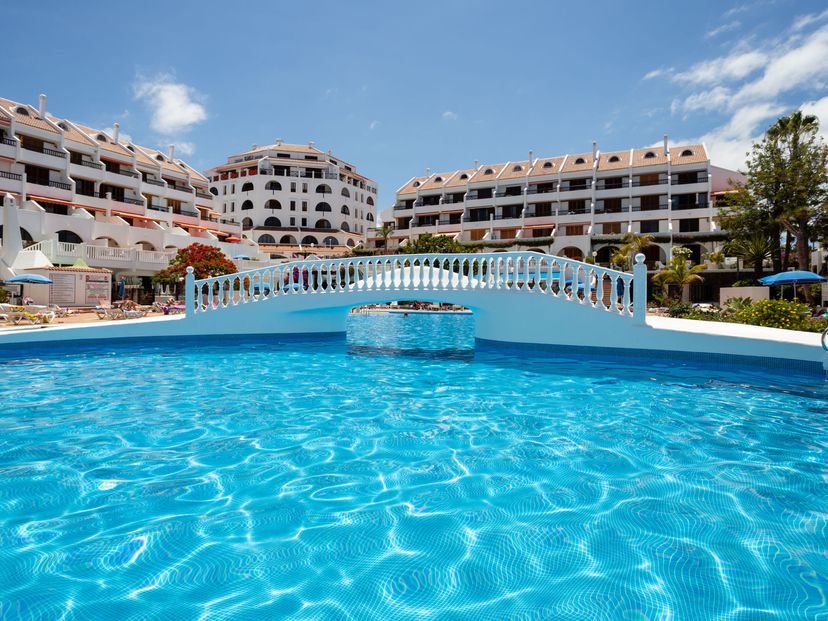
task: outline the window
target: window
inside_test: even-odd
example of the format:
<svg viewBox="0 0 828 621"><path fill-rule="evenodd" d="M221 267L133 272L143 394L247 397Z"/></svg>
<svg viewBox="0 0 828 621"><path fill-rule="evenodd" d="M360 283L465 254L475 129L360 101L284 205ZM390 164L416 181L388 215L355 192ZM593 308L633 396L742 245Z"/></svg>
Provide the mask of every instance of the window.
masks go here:
<svg viewBox="0 0 828 621"><path fill-rule="evenodd" d="M620 159L618 156L612 155L608 160L608 162L613 163L615 163L620 161Z"/></svg>
<svg viewBox="0 0 828 621"><path fill-rule="evenodd" d="M611 199L605 199L603 203L604 213L620 213L622 210L622 198L613 198Z"/></svg>
<svg viewBox="0 0 828 621"><path fill-rule="evenodd" d="M210 193L215 196L219 196L217 195L219 194L217 188L213 187L210 188Z"/></svg>
<svg viewBox="0 0 828 621"><path fill-rule="evenodd" d="M434 180L435 183L439 183L443 182L443 177L439 176L436 176Z"/></svg>
<svg viewBox="0 0 828 621"><path fill-rule="evenodd" d="M302 183L302 191L303 193L307 193L308 191L308 184L306 183Z"/></svg>
<svg viewBox="0 0 828 621"><path fill-rule="evenodd" d="M418 187L420 186L420 182L419 181L416 181L413 183L413 187Z"/></svg>
<svg viewBox="0 0 828 621"><path fill-rule="evenodd" d="M165 161L165 159L163 155L159 154L155 156L158 161ZM106 141L104 137L103 141Z"/></svg>
<svg viewBox="0 0 828 621"><path fill-rule="evenodd" d="M548 161L543 164L542 168L547 169L551 168L553 167L553 163Z"/></svg>
<svg viewBox="0 0 828 621"><path fill-rule="evenodd" d="M489 168L484 171L484 175L490 175L494 173L493 169Z"/></svg>
<svg viewBox="0 0 828 621"><path fill-rule="evenodd" d="M297 244L297 241L295 237L291 235L285 235L281 238L279 243L284 244Z"/></svg>
<svg viewBox="0 0 828 621"><path fill-rule="evenodd" d="M295 226L296 219L294 218L296 217L291 217L290 220L290 224L291 226Z"/></svg>
<svg viewBox="0 0 828 621"><path fill-rule="evenodd" d="M374 206L375 203L374 202L373 198L369 196L366 201L366 203L370 206Z"/></svg>
<svg viewBox="0 0 828 621"><path fill-rule="evenodd" d="M565 225L564 228L564 236L579 236L584 235L584 225Z"/></svg>
<svg viewBox="0 0 828 621"><path fill-rule="evenodd" d="M252 183L248 182L247 182L242 185L241 192L253 191L254 187Z"/></svg>
<svg viewBox="0 0 828 621"><path fill-rule="evenodd" d="M324 229L328 229L332 228L331 225L330 221L326 219L321 219L316 221L315 228Z"/></svg>
<svg viewBox="0 0 828 621"><path fill-rule="evenodd" d="M512 169L513 172L519 172L523 170L523 167L519 165L515 165Z"/></svg>
<svg viewBox="0 0 828 621"><path fill-rule="evenodd" d="M275 239L272 235L268 234L264 234L259 236L258 241L259 244L275 244Z"/></svg>
<svg viewBox="0 0 828 621"><path fill-rule="evenodd" d="M16 112L24 116L30 116L29 111L25 108L20 106L16 108Z"/></svg>
<svg viewBox="0 0 828 621"><path fill-rule="evenodd" d="M621 222L613 222L611 223L604 223L602 229L603 235L616 235L621 233Z"/></svg>
<svg viewBox="0 0 828 621"><path fill-rule="evenodd" d="M640 233L655 233L659 232L659 220L646 220L640 222Z"/></svg>
<svg viewBox="0 0 828 621"><path fill-rule="evenodd" d="M586 163L585 159L581 157L580 157L576 159L574 163L577 165L581 165Z"/></svg>
<svg viewBox="0 0 828 621"><path fill-rule="evenodd" d="M231 202L231 212L234 212L235 210L235 201Z"/></svg>
<svg viewBox="0 0 828 621"><path fill-rule="evenodd" d="M271 199L267 201L266 200L265 206L264 204L265 209L275 210L276 209L281 209L281 205L279 201L275 199Z"/></svg>
<svg viewBox="0 0 828 621"><path fill-rule="evenodd" d="M61 230L57 232L58 242L78 244L82 243L82 239L75 233L71 231L65 230Z"/></svg>
<svg viewBox="0 0 828 621"><path fill-rule="evenodd" d="M235 184L231 184L231 193L235 194Z"/></svg>
<svg viewBox="0 0 828 621"><path fill-rule="evenodd" d="M341 208L341 214L348 215L350 215L350 211L347 205L343 205Z"/></svg>
<svg viewBox="0 0 828 621"><path fill-rule="evenodd" d="M308 202L306 201L302 201L301 207L301 211L306 212L308 211Z"/></svg>
<svg viewBox="0 0 828 621"><path fill-rule="evenodd" d="M302 243L305 244L317 244L318 242L317 238L311 235L307 235L302 239Z"/></svg>
<svg viewBox="0 0 828 621"><path fill-rule="evenodd" d="M331 236L328 236L323 239L323 245L328 246L334 246L338 245L338 241L335 237Z"/></svg>
<svg viewBox="0 0 828 621"><path fill-rule="evenodd" d="M341 230L346 232L350 232L350 227L347 222L342 222L341 226L340 227ZM438 216L435 216L435 220L436 218Z"/></svg>
<svg viewBox="0 0 828 621"><path fill-rule="evenodd" d="M687 219L681 219L679 222L679 232L685 233L688 232L699 232L699 218L689 218Z"/></svg>
<svg viewBox="0 0 828 621"><path fill-rule="evenodd" d="M290 191L292 192L296 192L296 184L295 182L291 182Z"/></svg>
<svg viewBox="0 0 828 621"><path fill-rule="evenodd" d="M568 207L568 213L581 214L586 212L586 204L585 199L576 200L568 201L567 205Z"/></svg>
<svg viewBox="0 0 828 621"><path fill-rule="evenodd" d="M275 191L281 191L281 185L279 182L275 181L268 181L265 187L266 190Z"/></svg>
<svg viewBox="0 0 828 621"><path fill-rule="evenodd" d="M332 193L331 187L326 184L321 184L316 187L315 193L319 193L324 194L328 194Z"/></svg>
<svg viewBox="0 0 828 621"><path fill-rule="evenodd" d="M689 149L686 149L681 152L681 157L688 157L693 155L693 151Z"/></svg>
<svg viewBox="0 0 828 621"><path fill-rule="evenodd" d="M641 211L658 210L660 207L660 197L657 195L646 195L641 197Z"/></svg>
<svg viewBox="0 0 828 621"><path fill-rule="evenodd" d="M243 202L241 206L241 210L249 210L253 209L253 205L252 201L248 200L247 200Z"/></svg>
<svg viewBox="0 0 828 621"><path fill-rule="evenodd" d="M223 186L223 190L222 194L224 195L227 195L227 185Z"/></svg>
<svg viewBox="0 0 828 621"><path fill-rule="evenodd" d="M649 151L645 153L644 158L645 159L651 159L656 157L654 152L650 151Z"/></svg>
<svg viewBox="0 0 828 621"><path fill-rule="evenodd" d="M301 218L301 226L305 227L306 225L307 227L307 218Z"/></svg>
<svg viewBox="0 0 828 621"><path fill-rule="evenodd" d="M369 212L366 216L366 220L370 221L374 221L374 219L373 215Z"/></svg>
<svg viewBox="0 0 828 621"><path fill-rule="evenodd" d="M103 142L107 142L107 137L103 134L99 134L96 136L96 140Z"/></svg>
<svg viewBox="0 0 828 621"><path fill-rule="evenodd" d="M459 178L462 180L468 179L468 174L464 173L462 174L461 174Z"/></svg>
<svg viewBox="0 0 828 621"><path fill-rule="evenodd" d="M315 210L315 211L320 212L330 212L332 211L331 207L328 203L324 202L321 202L316 205Z"/></svg>
<svg viewBox="0 0 828 621"><path fill-rule="evenodd" d="M342 188L341 193L341 195L345 197L350 198L350 193L348 189L346 188Z"/></svg>
<svg viewBox="0 0 828 621"><path fill-rule="evenodd" d="M296 209L296 202L295 200L291 200L290 203L290 209L291 211L295 211Z"/></svg>

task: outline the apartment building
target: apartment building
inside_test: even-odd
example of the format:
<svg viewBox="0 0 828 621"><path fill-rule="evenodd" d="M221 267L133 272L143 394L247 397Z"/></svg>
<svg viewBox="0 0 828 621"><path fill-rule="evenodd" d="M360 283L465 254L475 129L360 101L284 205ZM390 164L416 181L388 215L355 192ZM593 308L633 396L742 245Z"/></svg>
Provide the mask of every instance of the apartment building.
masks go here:
<svg viewBox="0 0 828 621"><path fill-rule="evenodd" d="M176 157L173 148L165 152L135 144L121 136L117 122L108 132L47 113L45 95L41 95L37 107L0 98L0 197L8 193L14 197L23 239L28 251L41 250L53 264L71 264L82 258L90 267L110 268L116 281L122 276L137 279L148 287L149 276L166 267L178 248L197 242L220 247L229 257L259 255L255 243L243 239L240 222L217 212L206 177Z"/></svg>
<svg viewBox="0 0 828 621"><path fill-rule="evenodd" d="M387 244L392 248L424 233L452 236L459 241L482 244L497 242L501 245L530 239L549 252L578 259L592 256L598 263L607 264L623 233L652 234L656 243L647 252L648 263L653 269L667 262L672 245L681 243L691 249L693 261L702 262L704 253L711 251L721 232L717 228L715 198L729 187L729 179L743 179L739 173L712 165L704 145L670 145L666 135L661 146L602 153L595 142L591 152L536 158L532 152L523 160L487 165L476 163L468 169L414 176L398 189L394 206L382 213L382 221L394 224Z"/></svg>
<svg viewBox="0 0 828 621"><path fill-rule="evenodd" d="M375 225L377 186L373 181L358 173L355 166L317 148L312 141L306 145L288 144L278 139L274 144L263 146L253 145L249 150L229 157L227 163L208 170L207 174L216 207L223 217L233 218L241 222L245 237L255 241L263 251L285 255L298 252L311 252L322 255L344 253L357 246L364 245L367 231Z"/></svg>

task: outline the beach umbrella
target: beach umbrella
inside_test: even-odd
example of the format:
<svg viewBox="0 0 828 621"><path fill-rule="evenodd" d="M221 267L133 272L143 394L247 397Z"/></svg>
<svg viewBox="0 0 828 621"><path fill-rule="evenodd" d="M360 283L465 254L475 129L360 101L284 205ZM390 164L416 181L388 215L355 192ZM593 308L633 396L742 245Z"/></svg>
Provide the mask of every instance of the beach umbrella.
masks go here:
<svg viewBox="0 0 828 621"><path fill-rule="evenodd" d="M788 285L811 284L816 284L827 281L825 278L813 272L805 271L789 271L782 272L758 279L762 284L771 286L776 285Z"/></svg>
<svg viewBox="0 0 828 621"><path fill-rule="evenodd" d="M24 284L53 284L53 281L47 277L39 274L23 274L12 277L6 280L7 283Z"/></svg>

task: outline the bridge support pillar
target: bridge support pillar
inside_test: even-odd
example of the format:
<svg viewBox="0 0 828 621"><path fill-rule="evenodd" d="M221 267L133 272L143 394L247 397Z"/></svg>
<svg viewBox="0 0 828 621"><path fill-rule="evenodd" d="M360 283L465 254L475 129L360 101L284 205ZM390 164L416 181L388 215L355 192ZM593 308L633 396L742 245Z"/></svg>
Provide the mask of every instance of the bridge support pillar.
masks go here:
<svg viewBox="0 0 828 621"><path fill-rule="evenodd" d="M647 267L645 263L645 255L641 253L635 254L635 263L633 269L633 320L636 325L644 325L646 321L647 293Z"/></svg>
<svg viewBox="0 0 828 621"><path fill-rule="evenodd" d="M185 285L185 314L191 318L195 312L195 286L194 269L192 266L188 266L186 270Z"/></svg>

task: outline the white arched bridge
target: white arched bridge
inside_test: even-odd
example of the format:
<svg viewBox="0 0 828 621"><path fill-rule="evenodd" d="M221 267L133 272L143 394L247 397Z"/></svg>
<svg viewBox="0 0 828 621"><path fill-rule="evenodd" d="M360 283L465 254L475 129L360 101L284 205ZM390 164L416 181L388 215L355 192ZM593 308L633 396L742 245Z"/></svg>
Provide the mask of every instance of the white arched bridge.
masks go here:
<svg viewBox="0 0 828 621"><path fill-rule="evenodd" d="M417 254L296 261L233 274L196 280L190 272L186 284L187 319L209 331L221 333L232 326L234 333L311 333L344 331L348 311L355 306L401 300L417 300L455 304L474 311L477 337L501 341L536 342L540 333L558 334L558 338L543 341L573 344L585 344L570 336L582 329L612 335L629 326L644 324L646 269L641 255L632 274L566 258L529 251L463 254Z"/></svg>

